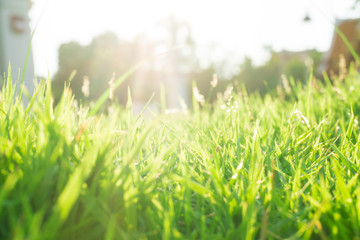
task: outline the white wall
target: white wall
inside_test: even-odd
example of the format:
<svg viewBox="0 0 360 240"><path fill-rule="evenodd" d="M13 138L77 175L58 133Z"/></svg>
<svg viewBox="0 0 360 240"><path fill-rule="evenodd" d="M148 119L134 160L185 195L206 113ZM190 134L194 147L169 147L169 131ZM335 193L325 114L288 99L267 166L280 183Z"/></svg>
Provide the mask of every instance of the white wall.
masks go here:
<svg viewBox="0 0 360 240"><path fill-rule="evenodd" d="M8 65L10 61L12 72L11 74L13 81L21 80L21 77L28 49L31 37L31 32L29 26L29 21L28 12L31 8L31 4L30 0L0 0L0 65L1 79L4 75L4 71L7 74ZM32 55L30 53L25 78L25 85L31 94L33 91L33 85L34 71ZM22 31L16 31L18 30L24 30Z"/></svg>

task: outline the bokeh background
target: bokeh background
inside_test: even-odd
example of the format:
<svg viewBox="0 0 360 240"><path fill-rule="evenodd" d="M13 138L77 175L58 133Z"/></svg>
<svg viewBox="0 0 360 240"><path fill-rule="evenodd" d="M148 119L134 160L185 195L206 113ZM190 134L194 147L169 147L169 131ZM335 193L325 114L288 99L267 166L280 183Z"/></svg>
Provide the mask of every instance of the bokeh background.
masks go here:
<svg viewBox="0 0 360 240"><path fill-rule="evenodd" d="M341 20L350 20L356 23L343 28L351 35L351 40L358 52L359 34L358 19L360 11L358 1L354 0L257 0L253 1L217 0L211 1L199 0L195 1L185 0L180 1L158 0L147 1L143 0L122 1L116 0L34 0L30 13L31 27L35 32L33 40L33 52L36 74L40 77L50 76L53 81L55 100L60 97L65 82L72 76L71 86L76 98L84 102L94 101L108 88L112 78L119 77L136 64L145 59L151 59L129 77L114 94L114 99L125 105L129 88L135 102L143 106L154 92L154 103L160 99L161 89L165 89L168 108L179 107L179 99L189 104L192 89L195 83L201 94L212 100L216 98L216 94L224 91L228 85L244 86L248 92L263 95L268 92L275 91L277 86L281 85L283 80L282 74L299 82L306 82L309 71L313 71L320 79L323 71L336 71L337 63L333 63L331 70L327 59L335 40L334 24L340 24ZM351 60L351 55L345 48L343 52L348 64ZM216 87L213 92L210 82L217 80ZM89 86L89 91L84 91L84 84ZM162 53L166 53L159 57L152 58ZM341 54L335 51L335 55Z"/></svg>

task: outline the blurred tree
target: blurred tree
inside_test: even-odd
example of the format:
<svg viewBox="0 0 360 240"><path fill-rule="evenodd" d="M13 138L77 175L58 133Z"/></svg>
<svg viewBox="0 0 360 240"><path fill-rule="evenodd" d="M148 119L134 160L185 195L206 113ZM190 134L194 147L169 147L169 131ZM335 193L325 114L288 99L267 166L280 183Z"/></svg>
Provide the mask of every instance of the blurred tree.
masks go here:
<svg viewBox="0 0 360 240"><path fill-rule="evenodd" d="M272 53L270 59L264 64L260 66L254 66L250 58L245 58L244 62L240 66L240 70L238 74L233 77L232 82L237 82L244 85L249 93L257 91L262 95L274 88L278 85L280 79L279 62L279 58L276 53Z"/></svg>
<svg viewBox="0 0 360 240"><path fill-rule="evenodd" d="M284 68L284 73L286 76L290 76L294 78L295 80L303 82L303 83L307 81L306 80L307 67L304 62L303 62L296 58L293 58L287 63L285 69Z"/></svg>
<svg viewBox="0 0 360 240"><path fill-rule="evenodd" d="M201 94L205 96L206 99L213 100L215 99L216 94L212 94L210 97L211 88L212 88L210 83L212 79L214 74L216 73L218 69L214 64L215 63L211 64L207 67L203 69L198 68L190 73L189 72L189 77L190 81L194 81ZM218 91L224 90L220 88L218 83L218 85L215 90ZM190 92L194 91L190 88L193 86L189 84L189 92ZM208 98L212 97L211 98L211 99Z"/></svg>
<svg viewBox="0 0 360 240"><path fill-rule="evenodd" d="M136 38L132 41L121 41L114 33L107 33L95 37L89 45L83 46L76 42L70 42L62 45L59 49L59 68L53 79L53 89L56 102L61 95L64 85L74 70L78 71L71 82L71 88L76 98L85 101L91 101L97 99L109 86L109 82L113 75L120 76L141 60L154 55L159 48L163 48L164 42L154 40L147 42L141 37ZM280 84L281 74L293 76L298 81L306 82L306 73L309 68L315 71L321 60L322 54L315 50L298 52L290 52L286 51L276 52L269 48L270 57L268 61L259 66L255 66L250 58L245 58L244 62L239 66L239 72L229 79L221 78L216 88L212 89L210 84L214 73L221 71L221 64L214 63L204 68L200 68L193 47L194 43L191 36L191 32L185 24L184 31L172 32L173 38L177 37L176 43L184 46L177 56L178 69L184 77L185 81L195 81L201 93L208 99L211 91L211 100L215 100L216 92L223 92L228 84L244 84L249 93L257 92L262 95L276 88ZM153 92L159 92L161 82L175 74L169 75L167 64L158 64L160 59L156 59L134 75L130 77L115 91L114 96L120 103L126 103L128 87L134 89L143 88L137 100L146 102ZM88 79L89 85L89 94L83 92L84 79ZM161 59L165 62L170 60L166 57ZM169 30L167 31L174 31L174 27ZM310 57L313 61L307 62ZM191 87L190 83L184 83ZM139 78L144 80L138 82Z"/></svg>
<svg viewBox="0 0 360 240"><path fill-rule="evenodd" d="M53 84L55 99L58 100L62 93L65 81L69 78L73 70L77 69L78 72L78 76L85 72L86 72L87 64L86 52L83 46L76 42L71 42L66 44L62 44L59 49L58 57L59 61L59 70L53 78L54 79ZM75 79L72 84L72 87L78 97L82 96L81 91L80 92L82 81Z"/></svg>
<svg viewBox="0 0 360 240"><path fill-rule="evenodd" d="M315 50L310 50L298 52L287 52L289 51L276 52L269 48L270 55L270 59L262 65L258 66L254 66L250 58L245 58L244 62L240 66L239 72L232 78L232 82L237 82L244 85L249 93L253 92L257 92L262 95L276 88L277 85L281 84L281 74L294 77L295 80L305 83L307 80L307 71L315 71L321 62L322 57L322 53Z"/></svg>
<svg viewBox="0 0 360 240"><path fill-rule="evenodd" d="M171 15L158 22L157 27L161 28L164 33L164 37L159 42L158 46L168 52L167 53L161 64L162 70L165 76L162 81L166 89L167 101L167 106L171 108L179 107L179 97L186 101L187 103L190 97L189 90L189 73L197 69L198 65L198 59L196 56L194 49L194 42L190 26L187 22L180 21L173 15Z"/></svg>
<svg viewBox="0 0 360 240"><path fill-rule="evenodd" d="M90 91L89 100L98 98L109 86L109 82L113 75L119 76L136 63L136 57L137 41L131 42L120 41L116 35L112 33L106 33L100 36L95 37L89 45L85 46L80 45L79 43L73 42L62 44L59 49L59 67L57 72L53 78L54 91L55 99L58 100L62 93L64 84L69 78L72 72L76 69L76 74L71 83L71 88L76 98L81 99L86 99L81 89L83 84L83 80L86 75L89 79L90 83ZM120 101L123 102L127 99L127 85L129 85L130 77L125 84L117 90L115 94Z"/></svg>
<svg viewBox="0 0 360 240"><path fill-rule="evenodd" d="M89 101L97 99L109 86L109 81L112 77L113 73L118 77L128 70L137 63L160 53L167 53L163 58L157 58L141 67L135 74L127 79L116 91L114 95L121 103L125 103L127 99L127 88L130 87L137 101L142 102L146 102L153 92L159 92L161 83L165 83L170 95L175 95L174 93L179 92L183 89L187 90L188 82L188 77L194 72L199 71L199 64L193 47L194 43L190 27L187 23L178 21L173 15L164 19L157 25L155 30L162 32L161 39L148 37L144 34L140 35L131 41L122 41L114 34L109 32L96 37L92 41L89 45L83 46L76 42L62 44L59 49L59 67L57 72L53 78L54 94L56 101L60 98L65 83L75 69L77 73L71 82L71 88L76 98L85 101ZM89 80L89 95L82 92L84 77ZM185 82L179 85L179 81Z"/></svg>

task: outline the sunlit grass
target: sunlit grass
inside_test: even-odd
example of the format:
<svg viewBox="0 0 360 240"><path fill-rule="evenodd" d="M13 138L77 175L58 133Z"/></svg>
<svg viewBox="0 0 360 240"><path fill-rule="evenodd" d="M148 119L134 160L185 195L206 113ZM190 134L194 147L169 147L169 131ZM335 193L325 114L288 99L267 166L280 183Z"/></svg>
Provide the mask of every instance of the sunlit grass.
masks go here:
<svg viewBox="0 0 360 240"><path fill-rule="evenodd" d="M289 89L276 96L267 95L263 99L257 96L248 96L244 90L230 88L213 106L194 97L192 110L187 113L161 114L147 120L142 117L133 116L131 100L125 108L114 104L108 114L96 114L99 105L92 109L74 104L70 90L65 90L62 98L55 108L52 104L50 81L40 83L25 110L9 79L0 96L0 239L284 239L317 239L322 238L351 239L360 237L359 135L360 79L356 71L350 71L349 76L342 82L335 82L333 86L325 77L325 83L313 80L305 87L289 82Z"/></svg>

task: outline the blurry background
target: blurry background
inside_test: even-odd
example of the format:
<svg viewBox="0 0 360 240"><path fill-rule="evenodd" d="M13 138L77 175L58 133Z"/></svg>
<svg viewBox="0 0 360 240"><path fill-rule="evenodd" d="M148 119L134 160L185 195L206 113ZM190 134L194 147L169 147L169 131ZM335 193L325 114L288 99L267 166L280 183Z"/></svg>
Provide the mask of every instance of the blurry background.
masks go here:
<svg viewBox="0 0 360 240"><path fill-rule="evenodd" d="M31 29L36 29L33 41L33 51L36 75L41 76L51 76L54 82L56 99L60 96L64 83L76 69L76 74L71 84L75 97L84 101L91 101L99 97L104 90L109 87L109 82L114 75L118 77L139 61L172 49L164 56L156 58L147 63L126 81L116 92L115 98L125 104L129 85L135 101L141 104L145 103L154 91L158 100L161 86L164 86L167 96L168 107L178 107L178 98L188 102L191 92L192 82L196 83L201 93L208 96L215 73L218 80L216 91L222 92L230 84L244 84L249 92L257 92L263 94L276 88L281 82L281 73L292 75L296 81L306 81L306 74L308 67L312 66L316 68L324 62L324 55L330 49L334 36L334 24L337 19L353 19L359 17L359 8L356 0L256 0L252 1L220 0L177 1L169 0L34 0L30 13ZM84 84L89 83L89 91L84 91ZM355 39L360 39L358 34L354 34ZM321 66L322 70L327 70L327 66ZM174 46L182 46L175 51ZM358 29L357 25L349 31Z"/></svg>

